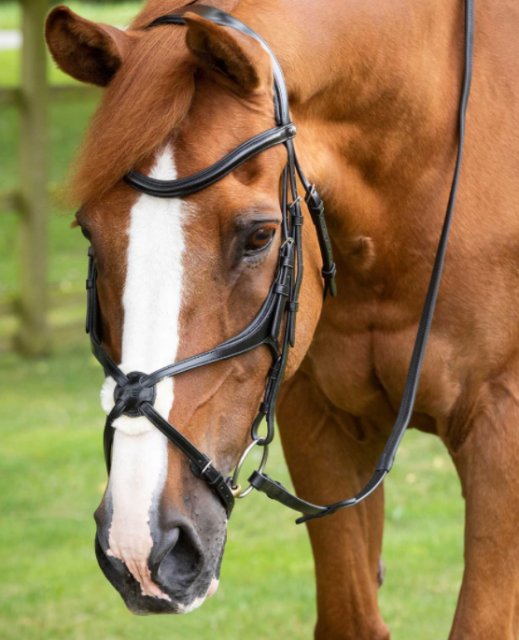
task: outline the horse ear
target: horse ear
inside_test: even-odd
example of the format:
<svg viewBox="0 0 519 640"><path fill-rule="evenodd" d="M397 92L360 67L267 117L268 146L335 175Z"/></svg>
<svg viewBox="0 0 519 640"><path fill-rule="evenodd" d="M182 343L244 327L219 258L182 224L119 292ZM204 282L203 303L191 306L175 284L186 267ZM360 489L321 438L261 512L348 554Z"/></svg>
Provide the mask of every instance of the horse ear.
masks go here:
<svg viewBox="0 0 519 640"><path fill-rule="evenodd" d="M58 6L51 11L46 21L45 34L47 44L55 61L64 72L78 80L100 86L107 86L120 68L127 53L131 42L130 36L123 31L114 27L89 21L72 12L68 7Z"/></svg>
<svg viewBox="0 0 519 640"><path fill-rule="evenodd" d="M272 72L269 57L258 42L232 29L220 26L194 13L186 12L184 17L188 26L186 37L187 45L200 67L212 74L216 79L230 85L241 93L250 94L260 91L272 84Z"/></svg>

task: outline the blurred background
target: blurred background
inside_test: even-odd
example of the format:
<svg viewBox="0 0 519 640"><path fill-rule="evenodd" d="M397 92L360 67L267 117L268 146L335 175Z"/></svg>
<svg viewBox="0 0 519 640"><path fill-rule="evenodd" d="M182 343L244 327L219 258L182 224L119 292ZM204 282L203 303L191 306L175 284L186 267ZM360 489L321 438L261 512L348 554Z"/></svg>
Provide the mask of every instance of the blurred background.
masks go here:
<svg viewBox="0 0 519 640"><path fill-rule="evenodd" d="M294 526L294 514L256 494L239 504L232 518L219 593L198 611L186 617L133 617L97 568L93 547L94 526L92 515L104 489L105 475L101 444L102 416L98 401L102 372L91 356L83 327L86 242L77 230L70 230L71 215L59 201L69 164L99 97L97 89L80 86L60 73L49 60L43 44L43 19L51 4L46 0L0 1L0 636L3 640L48 639L161 639L213 637L219 640L243 639L310 640L315 617L313 565L305 528ZM463 512L458 481L448 456L435 438L411 431L406 437L393 472L386 484L387 509L384 557L387 573L381 596L382 610L396 640L436 640L447 637L462 571ZM70 8L92 19L124 27L138 10L140 2L69 2ZM289 482L280 449L275 449L270 472Z"/></svg>

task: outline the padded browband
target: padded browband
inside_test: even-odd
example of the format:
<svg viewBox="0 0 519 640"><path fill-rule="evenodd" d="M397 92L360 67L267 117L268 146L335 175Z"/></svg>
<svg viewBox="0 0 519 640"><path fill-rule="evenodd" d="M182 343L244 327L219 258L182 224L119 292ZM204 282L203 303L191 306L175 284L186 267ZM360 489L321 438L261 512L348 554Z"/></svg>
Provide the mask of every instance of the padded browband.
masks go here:
<svg viewBox="0 0 519 640"><path fill-rule="evenodd" d="M126 183L137 190L155 197L168 198L183 197L203 190L219 181L250 159L268 149L291 140L296 134L296 126L292 123L276 127L252 137L234 149L212 165L198 172L187 177L171 181L154 179L134 171L129 172L125 177Z"/></svg>

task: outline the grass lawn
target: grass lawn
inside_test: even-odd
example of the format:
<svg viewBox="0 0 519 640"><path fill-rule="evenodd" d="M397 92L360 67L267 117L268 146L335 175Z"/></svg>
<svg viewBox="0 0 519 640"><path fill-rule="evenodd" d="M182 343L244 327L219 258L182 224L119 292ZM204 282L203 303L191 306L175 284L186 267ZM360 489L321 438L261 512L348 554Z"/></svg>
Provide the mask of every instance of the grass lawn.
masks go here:
<svg viewBox="0 0 519 640"><path fill-rule="evenodd" d="M294 525L294 515L259 495L239 504L231 522L220 592L200 610L188 617L132 617L97 568L93 547L94 524L91 515L100 498L105 478L101 447L102 418L97 397L102 375L89 353L87 342L79 329L65 340L60 332L52 357L29 363L12 354L0 354L0 567L0 639L5 640L148 640L192 639L207 636L220 640L310 640L315 616L313 566L305 529ZM406 437L395 468L386 484L387 511L384 556L387 572L380 605L396 640L440 640L448 635L462 569L463 507L458 483L451 462L435 438L411 431ZM81 296L71 308L53 311L52 322L57 327L64 319L82 317L86 243L77 231L71 231L63 211L51 215L49 246L50 276L54 293L72 291ZM95 102L88 100L67 105L53 104L50 116L51 158L49 168L52 182L61 181ZM0 299L15 295L17 284L17 220L13 213L0 214ZM16 181L17 120L15 110L4 108L0 111L0 190L12 187ZM71 2L72 7L82 6L83 14L124 25L135 11L135 3L95 5ZM0 52L0 85L17 83L17 52ZM0 4L0 28L17 28L16 3ZM281 452L275 449L270 470L275 477L287 479ZM61 75L53 70L52 81L63 82ZM6 321L0 317L0 334Z"/></svg>
<svg viewBox="0 0 519 640"><path fill-rule="evenodd" d="M144 639L196 638L208 632L217 640L254 639L310 639L314 616L313 566L305 529L294 525L293 514L258 495L239 503L230 525L230 535L223 567L221 591L200 610L186 617L132 617L97 568L92 545L94 525L91 515L100 498L105 480L101 448L101 417L96 395L102 378L83 338L56 351L53 358L28 363L11 354L0 358L0 405L2 409L0 467L0 564L3 570L0 585L0 637L4 640ZM437 640L447 637L461 572L462 508L457 481L449 460L435 438L411 431L406 437L397 465L386 485L387 510L384 558L387 570L386 581L381 591L382 609L396 640ZM270 471L277 477L287 479L281 453L276 450ZM73 259L82 265L82 255Z"/></svg>

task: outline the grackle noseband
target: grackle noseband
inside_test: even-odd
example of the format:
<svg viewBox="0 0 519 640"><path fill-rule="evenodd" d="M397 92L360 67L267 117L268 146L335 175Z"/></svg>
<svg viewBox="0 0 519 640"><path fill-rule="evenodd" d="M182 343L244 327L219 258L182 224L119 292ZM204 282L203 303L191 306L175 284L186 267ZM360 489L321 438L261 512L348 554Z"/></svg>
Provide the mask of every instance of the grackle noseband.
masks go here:
<svg viewBox="0 0 519 640"><path fill-rule="evenodd" d="M122 415L133 417L144 416L190 459L192 472L207 483L219 498L229 517L236 498L246 496L253 488L301 513L298 523L331 514L340 509L358 504L378 487L391 468L399 445L412 414L426 345L429 334L440 283L461 169L466 114L472 71L473 27L473 0L466 0L465 31L465 66L458 121L459 139L457 158L448 205L414 347L402 401L395 423L372 478L356 496L330 505L316 505L292 495L279 483L264 474L268 448L274 437L275 408L290 349L296 341L295 324L303 273L301 200L297 191L297 177L304 187L306 204L316 230L323 261L324 294L336 295L335 275L336 269L325 219L323 203L315 187L306 178L298 162L293 141L297 130L290 117L287 89L281 68L273 53L261 37L236 18L213 7L190 5L189 10L216 24L238 30L259 42L271 59L274 75L274 105L276 126L247 140L210 167L188 177L171 181L156 180L133 171L125 176L126 183L136 190L158 198L170 198L186 196L207 188L259 153L281 143L287 151L287 162L282 174L281 198L282 240L276 273L268 294L255 318L243 331L210 350L172 364L150 373L133 372L126 374L119 368L102 347L99 306L96 287L96 267L93 250L89 248L89 266L87 282L87 331L90 335L93 353L103 367L105 375L115 379L114 406L106 420L104 435L104 452L109 472L115 420ZM251 444L247 447L231 477L226 477L214 467L212 461L154 409L157 382L185 372L243 354L265 344L272 353L273 364L268 374L263 399L251 427ZM263 456L258 470L251 475L248 488L242 491L238 485L238 475L246 457L255 446L263 447ZM158 17L147 28L187 24L180 12ZM259 430L264 418L267 426L266 435L261 436Z"/></svg>

